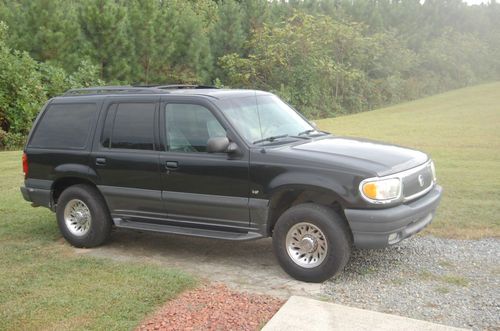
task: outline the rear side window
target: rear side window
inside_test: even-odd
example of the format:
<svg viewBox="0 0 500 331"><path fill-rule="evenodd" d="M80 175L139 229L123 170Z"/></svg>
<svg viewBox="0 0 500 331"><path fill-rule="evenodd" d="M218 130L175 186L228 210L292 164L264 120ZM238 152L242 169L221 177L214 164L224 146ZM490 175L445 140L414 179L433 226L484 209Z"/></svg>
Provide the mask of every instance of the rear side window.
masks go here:
<svg viewBox="0 0 500 331"><path fill-rule="evenodd" d="M102 145L109 148L124 149L154 150L154 120L156 107L156 103L123 103L112 105L109 107L101 140Z"/></svg>
<svg viewBox="0 0 500 331"><path fill-rule="evenodd" d="M29 144L30 147L53 148L68 148L81 149L86 147L92 123L94 123L97 113L97 108L95 103L73 103L71 104L54 104L48 106L35 130Z"/></svg>

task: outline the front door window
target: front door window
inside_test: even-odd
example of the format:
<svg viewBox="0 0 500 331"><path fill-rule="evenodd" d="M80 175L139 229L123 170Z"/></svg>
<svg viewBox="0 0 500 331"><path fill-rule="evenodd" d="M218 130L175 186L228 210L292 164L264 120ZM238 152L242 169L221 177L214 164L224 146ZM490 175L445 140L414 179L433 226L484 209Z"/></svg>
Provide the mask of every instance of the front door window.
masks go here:
<svg viewBox="0 0 500 331"><path fill-rule="evenodd" d="M178 152L187 152L202 153L207 151L207 142L209 138L226 136L226 131L213 114L206 108L200 105L192 104L179 104L171 103L166 105L166 143L169 151Z"/></svg>

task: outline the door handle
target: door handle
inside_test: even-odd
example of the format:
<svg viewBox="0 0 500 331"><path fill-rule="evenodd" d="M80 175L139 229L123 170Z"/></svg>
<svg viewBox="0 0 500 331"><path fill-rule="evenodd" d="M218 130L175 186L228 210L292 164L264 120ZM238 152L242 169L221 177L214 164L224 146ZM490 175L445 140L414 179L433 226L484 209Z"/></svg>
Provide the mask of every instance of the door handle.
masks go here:
<svg viewBox="0 0 500 331"><path fill-rule="evenodd" d="M167 169L172 170L174 170L178 168L178 162L176 161L166 161L165 165Z"/></svg>
<svg viewBox="0 0 500 331"><path fill-rule="evenodd" d="M95 160L95 164L98 165L105 165L106 163L106 158L102 157L97 157Z"/></svg>

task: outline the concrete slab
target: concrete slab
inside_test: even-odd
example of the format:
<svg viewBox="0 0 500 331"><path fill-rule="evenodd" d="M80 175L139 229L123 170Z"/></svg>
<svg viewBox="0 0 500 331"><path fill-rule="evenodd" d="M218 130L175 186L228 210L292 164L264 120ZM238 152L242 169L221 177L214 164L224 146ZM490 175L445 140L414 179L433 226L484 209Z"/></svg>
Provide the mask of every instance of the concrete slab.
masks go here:
<svg viewBox="0 0 500 331"><path fill-rule="evenodd" d="M120 230L112 233L112 240L106 245L90 249L74 249L76 253L100 257L109 258L120 261L129 261L148 262L160 265L170 269L174 268L213 282L221 282L238 291L246 291L254 293L271 295L285 300L294 295L318 298L321 294L321 284L305 283L293 279L282 270L273 252L272 239L268 238L255 241L236 242L232 241L138 232Z"/></svg>
<svg viewBox="0 0 500 331"><path fill-rule="evenodd" d="M319 331L322 330L352 330L367 331L380 330L395 331L408 330L431 331L451 331L466 330L438 324L382 313L339 305L298 296L292 296L263 328L262 331L278 331L311 330Z"/></svg>

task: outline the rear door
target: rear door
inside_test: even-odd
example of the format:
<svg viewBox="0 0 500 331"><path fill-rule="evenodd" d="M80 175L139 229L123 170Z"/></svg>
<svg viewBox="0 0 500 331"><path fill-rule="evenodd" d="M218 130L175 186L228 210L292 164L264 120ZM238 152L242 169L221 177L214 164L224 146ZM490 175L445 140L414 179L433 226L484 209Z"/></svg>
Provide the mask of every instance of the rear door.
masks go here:
<svg viewBox="0 0 500 331"><path fill-rule="evenodd" d="M98 186L107 201L111 213L114 218L140 218L163 217L164 211L161 196L161 184L159 168L158 119L159 96L135 96L134 97L106 98L103 107L103 118L94 142L94 147L91 156L91 165L95 170L98 176Z"/></svg>
<svg viewBox="0 0 500 331"><path fill-rule="evenodd" d="M249 211L248 207L249 197L249 168L248 153L244 151L237 155L229 155L225 153L207 153L206 149L208 138L228 135L228 126L217 112L213 105L206 100L186 97L164 97L160 107L160 120L162 131L159 138L166 150L160 153L160 164L162 175L163 191L162 195L169 220L187 226L225 228L229 230L237 230L249 227Z"/></svg>

